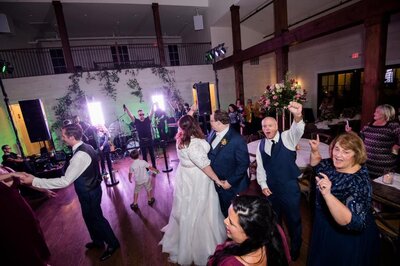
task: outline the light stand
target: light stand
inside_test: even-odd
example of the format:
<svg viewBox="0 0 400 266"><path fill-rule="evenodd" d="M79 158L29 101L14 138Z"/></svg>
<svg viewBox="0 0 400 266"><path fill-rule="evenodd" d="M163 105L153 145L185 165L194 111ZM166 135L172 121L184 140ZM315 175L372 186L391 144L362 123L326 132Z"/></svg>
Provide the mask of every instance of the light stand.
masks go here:
<svg viewBox="0 0 400 266"><path fill-rule="evenodd" d="M173 168L169 168L168 163L166 152L166 150L167 142L165 140L161 140L163 141L160 141L160 145L161 145L164 157L165 167L165 169L161 171L166 173L168 172L170 172L174 169Z"/></svg>
<svg viewBox="0 0 400 266"><path fill-rule="evenodd" d="M14 122L12 118L11 111L9 105L9 101L8 96L5 90L1 77L0 78L0 85L4 98L4 100L8 115L16 138L16 143L20 151L22 158L25 158L25 156L19 139L17 130L15 126Z"/></svg>

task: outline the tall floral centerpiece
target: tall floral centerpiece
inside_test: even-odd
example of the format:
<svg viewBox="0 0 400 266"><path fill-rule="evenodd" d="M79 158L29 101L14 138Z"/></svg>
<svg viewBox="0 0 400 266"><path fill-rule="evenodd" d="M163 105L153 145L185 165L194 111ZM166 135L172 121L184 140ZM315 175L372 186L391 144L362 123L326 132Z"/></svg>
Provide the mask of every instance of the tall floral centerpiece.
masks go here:
<svg viewBox="0 0 400 266"><path fill-rule="evenodd" d="M264 92L261 96L259 100L260 106L270 111L276 111L277 121L279 116L281 116L282 122L282 128L285 129L285 111L291 101L302 103L306 101L306 92L297 81L293 78L290 77L292 76L289 72L285 74L285 79L280 83L275 84L267 86ZM291 118L289 115L289 123L291 123Z"/></svg>

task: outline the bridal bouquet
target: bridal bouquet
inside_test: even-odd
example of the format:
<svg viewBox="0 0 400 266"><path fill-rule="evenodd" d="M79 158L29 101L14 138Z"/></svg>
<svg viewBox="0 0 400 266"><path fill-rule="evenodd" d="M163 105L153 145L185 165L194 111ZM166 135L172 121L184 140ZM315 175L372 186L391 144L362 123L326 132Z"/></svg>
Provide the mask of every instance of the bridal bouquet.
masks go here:
<svg viewBox="0 0 400 266"><path fill-rule="evenodd" d="M303 89L301 87L295 79L291 79L289 72L285 76L285 80L281 81L283 82L272 85L268 85L259 100L260 105L265 108L269 110L286 108L291 101L298 102L305 102L306 98L306 91Z"/></svg>

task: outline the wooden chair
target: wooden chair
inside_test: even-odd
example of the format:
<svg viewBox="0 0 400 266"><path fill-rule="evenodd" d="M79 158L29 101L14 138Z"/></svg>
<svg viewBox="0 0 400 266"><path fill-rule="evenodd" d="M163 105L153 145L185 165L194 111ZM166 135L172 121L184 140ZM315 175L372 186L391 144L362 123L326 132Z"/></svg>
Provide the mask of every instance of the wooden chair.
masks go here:
<svg viewBox="0 0 400 266"><path fill-rule="evenodd" d="M382 237L390 243L395 254L398 252L400 252L399 247L400 237L399 239L400 223L400 212L382 212L375 210L374 209L374 214L376 223Z"/></svg>

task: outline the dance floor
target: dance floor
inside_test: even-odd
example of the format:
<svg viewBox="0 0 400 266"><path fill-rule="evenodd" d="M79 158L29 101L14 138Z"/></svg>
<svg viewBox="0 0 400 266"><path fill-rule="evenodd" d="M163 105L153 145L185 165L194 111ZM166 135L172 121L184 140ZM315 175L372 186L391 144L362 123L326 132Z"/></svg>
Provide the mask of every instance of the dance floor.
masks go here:
<svg viewBox="0 0 400 266"><path fill-rule="evenodd" d="M154 194L156 201L152 207L148 206L145 191L141 191L139 198L140 211L134 213L129 206L132 202L134 185L128 182L128 170L132 159L128 157L113 163L116 171L116 178L121 182L113 187L106 187L103 181L102 186L103 190L102 207L105 216L109 221L121 244L121 248L108 260L100 263L99 258L104 250L86 250L84 246L90 239L82 217L79 203L72 184L69 188L58 190L58 198L47 200L35 209L51 253L50 265L56 266L103 265L123 265L142 266L175 265L168 261L168 255L161 252L161 248L158 244L162 237L161 228L167 224L172 202L175 172L178 162L174 144L170 144L167 150L168 165L174 169L169 173L162 172L153 178ZM299 260L290 265L305 265L306 261L310 231L310 211L306 201L303 197L302 201L303 237L303 244ZM157 168L161 170L165 169L164 158L160 149L157 158ZM247 193L252 194L261 193L258 186L254 180Z"/></svg>

